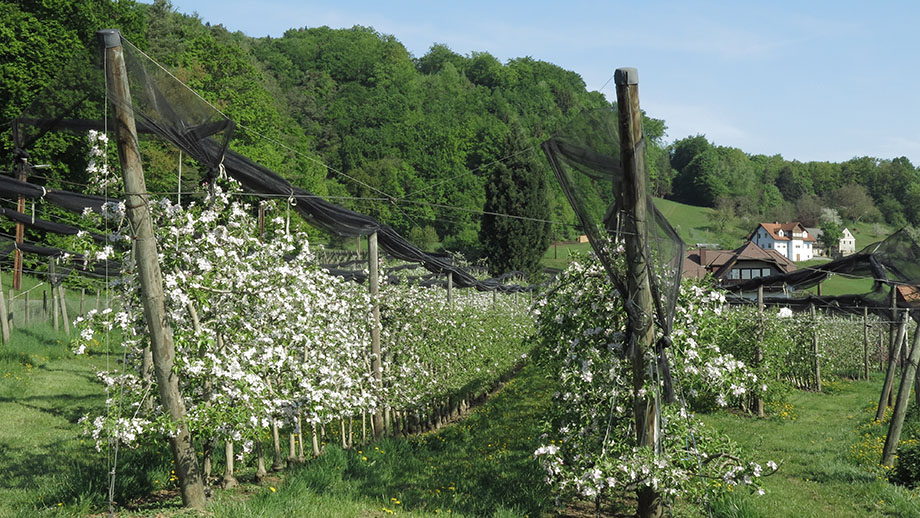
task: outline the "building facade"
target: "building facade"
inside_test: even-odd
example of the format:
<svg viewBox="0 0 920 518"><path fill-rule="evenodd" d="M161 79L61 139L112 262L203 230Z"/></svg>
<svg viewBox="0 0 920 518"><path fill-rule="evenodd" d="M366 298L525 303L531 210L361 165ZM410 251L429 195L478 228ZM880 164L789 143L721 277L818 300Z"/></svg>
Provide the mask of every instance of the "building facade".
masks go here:
<svg viewBox="0 0 920 518"><path fill-rule="evenodd" d="M804 226L797 222L791 223L760 223L748 239L764 250L774 250L791 261L796 262L811 260L814 256L814 245L816 241L816 237L807 231Z"/></svg>

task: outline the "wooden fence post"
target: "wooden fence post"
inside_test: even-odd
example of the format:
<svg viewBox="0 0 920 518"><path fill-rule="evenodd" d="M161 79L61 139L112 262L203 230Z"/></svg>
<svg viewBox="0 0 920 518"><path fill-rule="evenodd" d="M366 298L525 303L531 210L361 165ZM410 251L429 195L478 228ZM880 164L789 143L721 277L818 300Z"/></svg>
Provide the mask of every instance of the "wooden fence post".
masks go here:
<svg viewBox="0 0 920 518"><path fill-rule="evenodd" d="M864 307L863 323L863 327L864 349L864 379L869 380L869 334L868 311L868 307Z"/></svg>
<svg viewBox="0 0 920 518"><path fill-rule="evenodd" d="M883 452L882 466L892 466L902 430L906 412L908 406L911 388L915 381L918 360L920 360L920 324L917 325L907 363L904 365L901 383L899 389Z"/></svg>
<svg viewBox="0 0 920 518"><path fill-rule="evenodd" d="M120 163L123 173L128 218L135 230L135 246L139 279L161 403L176 427L169 439L175 462L175 469L183 502L188 507L202 509L207 503L196 453L185 418L185 407L179 389L178 377L173 368L175 351L172 330L167 321L156 241L148 206L149 198L144 178L127 74L119 31L110 29L97 32L105 52L107 91L112 108Z"/></svg>
<svg viewBox="0 0 920 518"><path fill-rule="evenodd" d="M446 288L448 306L450 310L453 310L453 279L452 272L448 272L447 275L447 290Z"/></svg>
<svg viewBox="0 0 920 518"><path fill-rule="evenodd" d="M890 351L889 352L888 366L880 398L876 416L876 421L883 420L888 404L893 382L899 350ZM900 348L906 328L908 316L908 312L904 311L903 316L899 325L896 338L893 343L897 350Z"/></svg>
<svg viewBox="0 0 920 518"><path fill-rule="evenodd" d="M660 434L658 419L660 403L654 395L643 392L647 379L646 353L653 348L655 335L653 302L650 287L647 205L647 183L644 150L641 145L643 137L638 92L638 74L636 68L620 68L615 71L620 145L620 155L624 178L621 192L614 193L618 200L618 204L626 213L627 298L631 303L626 305L633 310L628 311L631 334L628 338L632 355L634 410L638 446L651 448L658 453ZM637 515L641 518L656 518L663 515L662 497L658 490L649 484L637 488L638 506Z"/></svg>
<svg viewBox="0 0 920 518"><path fill-rule="evenodd" d="M9 324L11 331L15 326L15 290L12 288L10 288L9 293L8 304L8 308L9 312L8 314Z"/></svg>
<svg viewBox="0 0 920 518"><path fill-rule="evenodd" d="M54 257L49 257L49 281L51 292L51 308L54 330L59 331L59 310L58 306L59 302L55 289L57 282L55 274L55 262Z"/></svg>
<svg viewBox="0 0 920 518"><path fill-rule="evenodd" d="M85 297L86 290L85 288L81 288L81 292L79 310L79 315L84 315L84 311Z"/></svg>
<svg viewBox="0 0 920 518"><path fill-rule="evenodd" d="M811 307L811 312L813 323L813 343L814 365L814 369L815 387L817 392L821 392L822 388L819 353L819 326L817 320L817 314L815 305L813 303Z"/></svg>
<svg viewBox="0 0 920 518"><path fill-rule="evenodd" d="M70 334L70 324L66 304L65 289L62 283L58 283L58 293L60 300L61 316L62 316L65 333L68 335Z"/></svg>
<svg viewBox="0 0 920 518"><path fill-rule="evenodd" d="M9 345L10 341L10 330L7 318L7 305L1 289L0 290L0 314L4 318L0 318L0 333L2 333L3 344ZM2 282L0 282L0 286L2 286Z"/></svg>
<svg viewBox="0 0 920 518"><path fill-rule="evenodd" d="M763 284L758 287L758 311L759 319L758 340L755 349L755 364L758 369L762 369L763 365L763 344L765 332L764 307L764 303ZM764 401L762 393L758 388L755 388L757 395L754 401L754 408L755 412L758 417L764 417Z"/></svg>
<svg viewBox="0 0 920 518"><path fill-rule="evenodd" d="M381 393L383 388L382 373L382 360L380 340L380 326L378 264L378 235L376 231L368 237L368 253L370 293L373 320L371 332L372 342L372 368L373 376ZM376 410L373 418L374 432L376 437L382 436L384 429L384 415L385 401L379 401L381 406Z"/></svg>

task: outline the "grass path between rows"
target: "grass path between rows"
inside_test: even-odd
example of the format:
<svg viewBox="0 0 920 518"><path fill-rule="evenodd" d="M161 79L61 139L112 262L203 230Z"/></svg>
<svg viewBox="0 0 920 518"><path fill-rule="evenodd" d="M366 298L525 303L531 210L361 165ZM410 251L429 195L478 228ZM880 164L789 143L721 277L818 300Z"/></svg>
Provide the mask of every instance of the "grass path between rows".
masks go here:
<svg viewBox="0 0 920 518"><path fill-rule="evenodd" d="M869 381L841 381L828 384L825 393L794 391L789 396L786 418L775 417L760 420L724 413L703 416L707 423L723 431L743 445L760 461L773 460L783 464L778 472L764 480L765 496L739 495L727 499L716 506L722 516L731 517L865 518L874 517L920 517L920 491L912 492L886 482L880 472L873 473L866 466L879 460L881 452L879 438L883 443L887 425L872 423L880 389L880 378Z"/></svg>
<svg viewBox="0 0 920 518"><path fill-rule="evenodd" d="M215 492L207 517L288 517L479 516L500 518L549 516L552 511L551 494L531 453L539 446L540 422L555 387L551 374L531 362L490 399L459 422L435 432L408 438L392 438L348 451L330 445L323 456L293 470L275 474L260 486L252 483L252 457L240 464L241 489ZM782 462L780 471L765 480L765 497L740 492L713 505L714 516L726 518L791 517L920 517L920 491L911 492L890 484L867 467L877 457L886 427L871 423L880 383L878 375L870 382L828 382L826 393L791 392L786 410L790 417L759 419L727 413L703 415L703 419L749 449L756 460ZM105 457L94 452L89 440L80 436L77 418L102 406L102 387L93 381L92 366L106 362L104 355L72 357L59 334L41 327L15 333L13 346L0 349L0 499L0 516L79 516L103 511L107 484ZM116 492L121 516L189 517L195 514L181 509L175 492L169 484L169 456L166 449L122 449ZM709 513L685 501L676 506L675 517L706 517Z"/></svg>

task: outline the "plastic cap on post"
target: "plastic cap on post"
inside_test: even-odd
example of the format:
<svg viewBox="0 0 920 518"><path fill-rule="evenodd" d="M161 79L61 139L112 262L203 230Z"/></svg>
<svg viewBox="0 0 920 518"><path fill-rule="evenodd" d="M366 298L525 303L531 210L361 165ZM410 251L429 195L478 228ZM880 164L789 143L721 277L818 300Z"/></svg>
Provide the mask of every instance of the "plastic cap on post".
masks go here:
<svg viewBox="0 0 920 518"><path fill-rule="evenodd" d="M625 85L638 84L638 73L637 68L633 68L618 68L615 72L615 85Z"/></svg>
<svg viewBox="0 0 920 518"><path fill-rule="evenodd" d="M120 31L117 29L107 29L96 32L105 49L121 46L122 44Z"/></svg>

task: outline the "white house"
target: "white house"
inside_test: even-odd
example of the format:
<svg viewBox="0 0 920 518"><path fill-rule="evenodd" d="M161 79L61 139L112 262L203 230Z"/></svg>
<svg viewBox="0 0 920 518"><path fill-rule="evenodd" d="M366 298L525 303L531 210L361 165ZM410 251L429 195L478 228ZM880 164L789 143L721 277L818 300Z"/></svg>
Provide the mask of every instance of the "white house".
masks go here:
<svg viewBox="0 0 920 518"><path fill-rule="evenodd" d="M843 228L843 235L839 241L839 253L843 256L854 254L856 251L855 238L851 232L847 228Z"/></svg>
<svg viewBox="0 0 920 518"><path fill-rule="evenodd" d="M748 239L765 250L774 250L794 262L807 261L814 257L813 246L816 241L816 237L807 231L804 226L797 222L791 223L760 223Z"/></svg>

